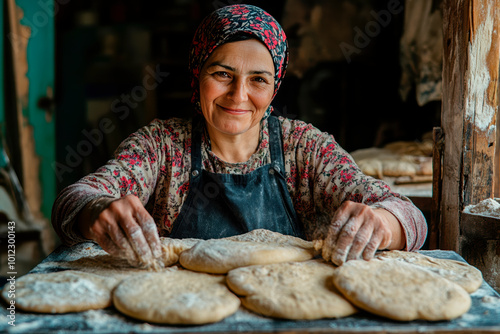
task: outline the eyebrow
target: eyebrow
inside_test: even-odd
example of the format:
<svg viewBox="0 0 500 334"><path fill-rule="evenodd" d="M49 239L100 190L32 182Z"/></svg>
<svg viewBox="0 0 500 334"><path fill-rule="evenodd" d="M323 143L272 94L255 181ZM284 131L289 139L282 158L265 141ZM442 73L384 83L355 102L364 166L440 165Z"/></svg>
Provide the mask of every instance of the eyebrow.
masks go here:
<svg viewBox="0 0 500 334"><path fill-rule="evenodd" d="M230 66L217 61L211 62L213 63L208 64L207 68L213 67L215 66L219 66L234 72L236 72L236 69ZM251 71L250 74L255 74L259 75L262 74L266 74L272 77L273 77L273 74L271 72L264 70L254 70L256 71Z"/></svg>

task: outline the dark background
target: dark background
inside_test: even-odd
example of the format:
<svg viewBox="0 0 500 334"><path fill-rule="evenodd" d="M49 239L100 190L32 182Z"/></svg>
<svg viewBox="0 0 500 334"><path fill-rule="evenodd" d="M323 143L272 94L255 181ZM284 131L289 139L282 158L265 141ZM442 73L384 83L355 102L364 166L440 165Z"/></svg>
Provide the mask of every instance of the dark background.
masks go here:
<svg viewBox="0 0 500 334"><path fill-rule="evenodd" d="M208 13L225 5L244 3L256 5L267 11L282 23L286 0L250 1L222 0L209 1L189 0L163 1L135 1L129 0L91 1L73 0L60 6L56 17L56 97L57 159L63 163L67 158L69 150L88 138L83 134L99 128L99 122L103 119L113 124L113 131L106 132L100 144L58 184L58 191L98 168L110 158L117 145L128 135L155 118L191 117L189 76L187 65L190 42L197 26ZM302 75L297 75L292 71L287 74L280 90L273 103L277 115L309 121L322 130L333 134L342 147L350 152L360 148L375 147L397 140L418 140L434 126L439 126L440 102L431 102L420 108L415 101L414 92L410 92L408 100L403 101L398 92L401 73L399 46L403 24L404 12L393 17L389 25L370 41L370 45L358 54L353 54L351 61L339 59L316 62L305 68ZM145 98L125 104L123 96L130 96L148 74L147 68L169 73L153 90L148 90ZM301 26L292 26L285 30L289 40L292 68L301 42L299 35ZM387 1L371 0L342 0L362 9L368 5L376 11L387 7ZM112 106L128 107L128 114L113 112ZM321 0L302 3L321 5Z"/></svg>

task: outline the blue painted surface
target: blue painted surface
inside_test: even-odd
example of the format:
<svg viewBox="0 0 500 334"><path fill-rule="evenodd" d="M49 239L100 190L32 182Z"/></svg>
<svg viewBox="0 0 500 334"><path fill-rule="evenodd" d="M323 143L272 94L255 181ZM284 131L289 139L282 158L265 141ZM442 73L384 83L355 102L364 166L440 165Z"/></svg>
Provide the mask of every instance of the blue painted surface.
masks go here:
<svg viewBox="0 0 500 334"><path fill-rule="evenodd" d="M31 28L31 34L27 48L27 56L28 68L27 75L29 82L29 92L27 105L23 109L23 114L29 123L22 126L33 126L34 131L35 151L40 160L39 174L42 192L42 199L41 210L45 217L50 218L51 208L56 195L56 188L55 175L52 169L52 164L55 160L55 120L43 110L37 107L37 103L40 98L47 95L48 88L54 90L55 66L54 62L55 58L54 41L55 37L54 24L54 7L53 2L49 1L16 0L16 5L23 10L24 16L21 20L21 24Z"/></svg>
<svg viewBox="0 0 500 334"><path fill-rule="evenodd" d="M3 38L0 44L0 79L1 77L0 84L0 132L5 133L5 119L4 112L5 114L4 82L3 77L4 79L4 56L3 58L4 52L4 40ZM0 17L2 18L0 26L0 36L4 36L3 26L4 18L4 1L2 0L0 3ZM0 157L0 166L3 166L2 161ZM2 142L0 140L0 150L2 146Z"/></svg>

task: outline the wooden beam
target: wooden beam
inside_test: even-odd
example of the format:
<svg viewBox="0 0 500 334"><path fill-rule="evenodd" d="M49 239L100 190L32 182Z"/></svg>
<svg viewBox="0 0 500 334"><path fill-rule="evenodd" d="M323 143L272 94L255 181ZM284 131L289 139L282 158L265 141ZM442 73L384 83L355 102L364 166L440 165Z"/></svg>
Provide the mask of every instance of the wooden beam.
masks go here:
<svg viewBox="0 0 500 334"><path fill-rule="evenodd" d="M429 246L430 249L436 249L440 248L439 241L439 234L441 223L441 217L440 213L442 190L442 175L443 149L444 141L442 129L441 127L434 127L433 132L433 182L431 212L431 217L428 230Z"/></svg>
<svg viewBox="0 0 500 334"><path fill-rule="evenodd" d="M443 58L443 93L441 123L444 137L443 176L441 203L441 225L439 237L439 245L441 249L458 250L460 199L461 189L460 182L462 170L461 165L461 155L462 147L464 104L465 88L463 84L465 82L463 69L467 67L467 58L468 30L464 23L468 21L468 1L458 3L453 0L443 0Z"/></svg>
<svg viewBox="0 0 500 334"><path fill-rule="evenodd" d="M463 189L463 205L476 204L485 199L493 197L494 173L494 161L496 141L496 114L498 106L498 75L500 54L498 29L500 28L498 16L500 12L498 8L500 1L472 1L469 5L471 15L469 19L470 23L469 44L468 54L469 58L468 69L466 76L467 94L465 100L463 165L462 181Z"/></svg>
<svg viewBox="0 0 500 334"><path fill-rule="evenodd" d="M478 242L482 242L486 240L493 240L500 241L500 219L492 217L476 214L464 213L464 211L461 215L462 226L461 231L466 237L468 243L475 243L476 246Z"/></svg>
<svg viewBox="0 0 500 334"><path fill-rule="evenodd" d="M500 54L498 33L500 0L467 0L463 1L443 0L443 35L444 41L442 126L445 138L443 164L444 163L441 213L440 248L459 251L460 221L463 207L493 196L493 179L496 126L496 112L498 105L498 75Z"/></svg>
<svg viewBox="0 0 500 334"><path fill-rule="evenodd" d="M497 133L496 138L495 155L494 172L495 176L494 195L495 197L500 198L500 105L497 109L497 127L496 131ZM497 89L497 94L500 94L500 80L499 78L498 91Z"/></svg>

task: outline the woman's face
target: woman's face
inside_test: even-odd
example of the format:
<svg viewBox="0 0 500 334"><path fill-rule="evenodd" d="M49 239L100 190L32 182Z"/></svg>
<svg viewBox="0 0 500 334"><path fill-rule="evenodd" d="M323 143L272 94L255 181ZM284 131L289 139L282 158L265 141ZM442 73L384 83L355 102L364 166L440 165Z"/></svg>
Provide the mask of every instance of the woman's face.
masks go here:
<svg viewBox="0 0 500 334"><path fill-rule="evenodd" d="M241 134L259 124L272 100L274 89L274 65L268 49L260 42L254 39L228 43L218 46L205 63L200 74L200 97L201 109L210 130L231 135Z"/></svg>

